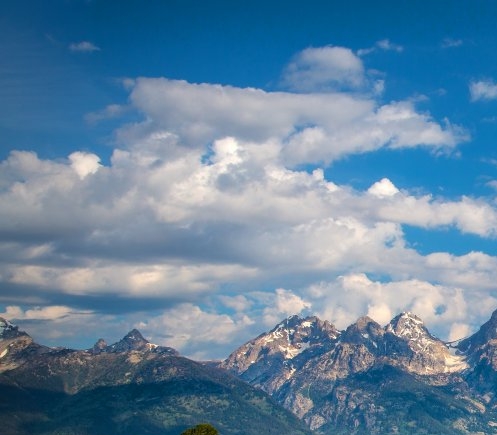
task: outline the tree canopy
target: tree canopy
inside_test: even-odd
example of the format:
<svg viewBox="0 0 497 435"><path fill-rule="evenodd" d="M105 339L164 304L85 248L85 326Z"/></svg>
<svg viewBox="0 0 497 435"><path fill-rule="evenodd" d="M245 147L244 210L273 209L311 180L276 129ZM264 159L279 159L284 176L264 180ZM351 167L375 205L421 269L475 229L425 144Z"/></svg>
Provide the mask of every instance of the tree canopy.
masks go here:
<svg viewBox="0 0 497 435"><path fill-rule="evenodd" d="M218 435L218 431L211 425L209 424L203 423L195 426L184 431L183 431L181 435Z"/></svg>

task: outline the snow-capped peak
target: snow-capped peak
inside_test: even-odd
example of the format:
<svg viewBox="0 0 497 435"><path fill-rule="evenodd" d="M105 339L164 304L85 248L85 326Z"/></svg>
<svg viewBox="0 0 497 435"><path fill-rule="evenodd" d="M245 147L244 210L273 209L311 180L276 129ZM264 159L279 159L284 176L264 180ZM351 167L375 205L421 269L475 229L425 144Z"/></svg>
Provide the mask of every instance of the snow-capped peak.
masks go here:
<svg viewBox="0 0 497 435"><path fill-rule="evenodd" d="M409 340L414 340L422 338L428 338L433 339L424 325L423 321L415 315L409 312L403 312L395 317L387 326L386 331L391 333L399 337L405 338Z"/></svg>

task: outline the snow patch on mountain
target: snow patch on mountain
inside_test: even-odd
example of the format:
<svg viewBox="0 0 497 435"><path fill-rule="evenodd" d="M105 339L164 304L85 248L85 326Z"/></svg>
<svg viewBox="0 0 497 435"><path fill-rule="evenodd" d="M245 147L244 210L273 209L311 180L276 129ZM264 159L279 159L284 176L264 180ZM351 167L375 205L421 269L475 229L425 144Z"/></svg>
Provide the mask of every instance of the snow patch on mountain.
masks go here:
<svg viewBox="0 0 497 435"><path fill-rule="evenodd" d="M461 355L455 355L449 354L449 355L445 357L445 362L446 368L448 373L452 373L459 372L463 371L469 368L466 357L465 357Z"/></svg>

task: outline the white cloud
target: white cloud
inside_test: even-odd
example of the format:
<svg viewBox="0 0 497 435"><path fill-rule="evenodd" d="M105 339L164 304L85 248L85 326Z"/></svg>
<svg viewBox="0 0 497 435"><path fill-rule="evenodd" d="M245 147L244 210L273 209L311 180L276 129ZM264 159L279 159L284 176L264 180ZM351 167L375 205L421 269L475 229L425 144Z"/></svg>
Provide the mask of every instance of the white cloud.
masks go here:
<svg viewBox="0 0 497 435"><path fill-rule="evenodd" d="M417 197L402 193L391 197L376 195L381 198L381 202L377 202L375 209L377 218L427 228L432 228L448 226L454 226L464 233L471 233L486 237L494 237L497 233L497 216L496 209L490 204L482 200L463 197L458 201L444 201L428 195ZM384 190L388 188L382 184L373 186L370 190L374 188L373 192L381 192L380 185ZM390 193L395 193L394 188L390 187Z"/></svg>
<svg viewBox="0 0 497 435"><path fill-rule="evenodd" d="M378 41L371 47L357 50L357 56L364 56L374 52L378 50L387 51L394 51L399 53L403 51L404 47L398 44L393 43L388 39L383 39Z"/></svg>
<svg viewBox="0 0 497 435"><path fill-rule="evenodd" d="M238 312L248 311L254 303L242 295L230 296L224 295L220 295L219 298L223 305L229 308L233 309Z"/></svg>
<svg viewBox="0 0 497 435"><path fill-rule="evenodd" d="M394 195L399 192L399 191L391 181L387 178L383 178L383 179L375 183L368 189L368 193L376 196L381 198L385 197L389 197Z"/></svg>
<svg viewBox="0 0 497 435"><path fill-rule="evenodd" d="M224 345L232 342L243 335L244 331L253 324L253 320L246 316L234 318L227 315L207 312L192 304L182 304L165 312L161 315L148 319L135 325L156 344L166 345L174 348L184 355L200 359L206 358L206 348L211 348L210 356L218 350L220 345ZM226 357L226 354L218 354L218 358Z"/></svg>
<svg viewBox="0 0 497 435"><path fill-rule="evenodd" d="M74 52L85 52L90 53L96 51L100 51L100 48L94 44L88 41L80 41L82 42L72 43L69 45L69 49Z"/></svg>
<svg viewBox="0 0 497 435"><path fill-rule="evenodd" d="M100 293L111 292L117 295L133 297L152 297L175 298L180 295L184 298L215 291L219 282L236 277L249 277L255 273L248 267L227 264L219 265L200 264L196 265L153 264L141 265L127 264L123 265L110 263L103 261L94 261L91 267L55 267L28 265L13 265L8 272L8 281L13 284L34 286L44 289L56 288L67 294L76 295L96 295Z"/></svg>
<svg viewBox="0 0 497 435"><path fill-rule="evenodd" d="M449 334L447 338L447 341L453 341L460 340L469 336L473 331L471 331L470 326L466 323L455 323L451 326Z"/></svg>
<svg viewBox="0 0 497 435"><path fill-rule="evenodd" d="M368 307L366 315L373 319L378 323L384 325L388 323L392 319L396 313L392 313L390 307L385 302L381 301L373 301Z"/></svg>
<svg viewBox="0 0 497 435"><path fill-rule="evenodd" d="M273 298L274 298L266 307L263 311L263 321L266 326L271 327L273 326L281 320L291 315L298 314L311 307L311 303L305 300L301 297L297 295L291 290L290 290L280 288L275 290Z"/></svg>
<svg viewBox="0 0 497 435"><path fill-rule="evenodd" d="M376 44L377 47L383 50L387 51L391 51L402 52L403 50L403 46L393 43L388 39L382 39L384 40L379 40Z"/></svg>
<svg viewBox="0 0 497 435"><path fill-rule="evenodd" d="M71 162L71 166L82 180L88 175L96 173L101 166L100 163L100 159L97 155L90 153L79 152L75 152L69 155L69 159Z"/></svg>
<svg viewBox="0 0 497 435"><path fill-rule="evenodd" d="M18 316L31 322L52 316L67 325L66 337L83 321L69 321L68 311L72 300L92 311L98 300L104 307L110 300L135 313L123 328L148 318L143 333L195 356L211 348L218 356L234 347L229 340L247 339L290 314L315 312L343 327L365 312L382 322L404 308L415 311L445 334L450 334L443 322L473 325L473 319L489 314L475 303L497 280L497 258L480 253L455 256L445 252L422 255L406 243L403 224L434 230L449 228L490 238L497 234L497 210L492 202L465 196L456 200L416 194L417 186L396 185L385 176L364 190L332 182L333 168L325 172L324 164L359 153L423 146L431 150L453 149L467 136L449 122L439 123L427 113L419 112L411 100L380 104L371 96L342 92L299 94L161 79L138 79L129 82L129 108L142 114L144 119L116 130L116 147L107 166L94 153L77 151L60 160L40 159L35 153L15 151L0 163L0 280L1 301L14 308L30 298L34 306L19 308ZM342 72L349 68L363 75L361 63L349 50L327 47L295 57L316 70L335 67ZM122 108L110 106L95 114L95 119L119 113ZM103 324L118 339L114 331L118 321L110 316ZM454 308L444 307L447 297L456 300ZM215 337L195 336L199 328ZM372 276L383 276L385 282L373 281ZM319 166L308 173L306 163ZM219 314L227 308L233 315ZM489 298L486 307L496 302Z"/></svg>
<svg viewBox="0 0 497 435"><path fill-rule="evenodd" d="M82 313L75 313L70 307L64 306L53 306L37 307L23 311L19 306L7 306L5 312L0 313L0 316L14 321L25 320L56 320L74 314L84 314Z"/></svg>
<svg viewBox="0 0 497 435"><path fill-rule="evenodd" d="M487 182L486 185L493 189L493 190L497 191L497 180L491 180Z"/></svg>
<svg viewBox="0 0 497 435"><path fill-rule="evenodd" d="M201 147L228 136L237 140L258 143L260 151L266 151L271 143L271 159L277 157L289 165L308 163L330 162L346 155L369 152L385 147L398 148L425 146L435 149L454 148L458 143L468 139L464 132L448 123L443 127L426 114L418 113L412 102L393 102L376 108L376 101L342 93L313 94L271 93L253 89L243 89L217 85L198 84L162 79L139 79L131 95L132 102L139 110L147 114L147 120L120 131L117 136L126 144L149 142L157 132L166 132L190 147ZM195 106L188 103L195 100Z"/></svg>
<svg viewBox="0 0 497 435"><path fill-rule="evenodd" d="M472 81L469 86L471 101L490 100L497 99L497 85L491 80L483 80L479 81Z"/></svg>
<svg viewBox="0 0 497 435"><path fill-rule="evenodd" d="M308 288L307 294L312 304L312 309L324 318L330 319L339 328L345 328L359 317L367 314L379 323L383 325L389 322L393 316L403 311L411 311L421 317L429 329L439 335L443 339L463 338L468 331L470 325L475 328L480 314L471 309L471 295L466 294L461 288L442 285L436 285L426 281L415 279L386 282L374 281L364 274L347 274L334 281L317 283ZM493 303L486 308L485 316L489 316L497 301L493 299L486 302Z"/></svg>
<svg viewBox="0 0 497 435"><path fill-rule="evenodd" d="M343 87L355 89L363 86L365 81L364 72L364 68L361 60L348 48L332 46L326 46L328 47L308 48L298 53L287 67L284 73L282 81L285 86L292 90L302 92L308 92L332 90L339 89Z"/></svg>

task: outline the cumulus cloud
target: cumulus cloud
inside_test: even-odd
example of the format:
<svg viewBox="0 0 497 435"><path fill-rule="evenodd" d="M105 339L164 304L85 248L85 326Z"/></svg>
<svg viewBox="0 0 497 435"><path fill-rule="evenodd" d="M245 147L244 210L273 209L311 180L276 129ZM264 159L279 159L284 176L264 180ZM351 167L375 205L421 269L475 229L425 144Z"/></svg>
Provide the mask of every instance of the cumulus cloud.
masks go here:
<svg viewBox="0 0 497 435"><path fill-rule="evenodd" d="M223 305L236 311L241 312L249 310L254 303L248 299L243 295L230 296L226 295L220 295L219 298Z"/></svg>
<svg viewBox="0 0 497 435"><path fill-rule="evenodd" d="M100 158L96 155L91 153L75 152L69 155L69 159L71 162L71 166L81 179L83 179L88 175L96 173L100 167Z"/></svg>
<svg viewBox="0 0 497 435"><path fill-rule="evenodd" d="M346 155L369 152L385 147L392 148L404 148L424 146L434 149L450 149L468 138L464 131L448 123L441 125L433 120L428 114L417 112L412 102L394 102L378 107L375 101L344 93L306 94L296 94L280 92L267 92L257 89L245 89L209 84L193 84L182 81L162 79L139 79L131 94L132 103L147 115L147 121L122 129L118 134L119 139L127 144L149 142L161 131L164 145L174 137L181 143L193 147L201 147L225 137L233 137L240 141L256 142L265 146L258 147L264 152L271 151L275 157L290 165L296 164L330 162ZM195 100L195 106L188 103Z"/></svg>
<svg viewBox="0 0 497 435"><path fill-rule="evenodd" d="M72 43L69 46L69 50L75 52L89 53L97 51L100 51L100 48L91 42L87 41L80 41L82 42Z"/></svg>
<svg viewBox="0 0 497 435"><path fill-rule="evenodd" d="M19 320L53 320L65 317L73 313L73 311L70 307L64 306L53 306L37 307L23 311L19 306L7 306L5 312L0 314L0 316L14 321Z"/></svg>
<svg viewBox="0 0 497 435"><path fill-rule="evenodd" d="M297 295L291 290L289 290L280 288L275 290L273 301L264 309L263 316L264 325L273 326L282 319L294 314L299 314L311 307L311 303L305 300L301 297Z"/></svg>
<svg viewBox="0 0 497 435"><path fill-rule="evenodd" d="M287 67L284 73L282 81L285 86L292 90L302 92L307 92L333 90L340 89L344 87L355 89L362 87L365 81L364 72L364 67L361 60L348 48L332 46L326 46L328 47L308 48L298 53Z"/></svg>
<svg viewBox="0 0 497 435"><path fill-rule="evenodd" d="M402 311L412 311L422 318L427 326L444 340L466 337L470 324L473 329L478 321L479 314L470 309L468 298L462 288L445 285L440 285L417 279L413 279L387 282L375 281L364 274L349 274L340 277L333 281L314 284L307 290L313 309L324 318L331 319L338 328L345 328L359 317L367 314L379 323L383 325L389 322L393 316ZM491 308L497 301L493 299L486 302L494 303L486 309L486 315L490 316Z"/></svg>
<svg viewBox="0 0 497 435"><path fill-rule="evenodd" d="M400 191L395 186L388 178L384 178L379 181L375 183L368 189L368 193L381 198L385 197L389 197L394 195Z"/></svg>
<svg viewBox="0 0 497 435"><path fill-rule="evenodd" d="M138 323L134 325L149 336L152 342L173 347L182 353L196 359L203 359L207 357L206 346L210 347L210 355L215 354L220 345L224 345L233 342L249 327L255 322L247 316L242 316L234 318L224 314L210 313L193 304L182 304L167 311L163 314Z"/></svg>
<svg viewBox="0 0 497 435"><path fill-rule="evenodd" d="M488 100L492 100L497 99L497 85L491 80L481 80L479 81L472 81L469 85L471 101Z"/></svg>
<svg viewBox="0 0 497 435"><path fill-rule="evenodd" d="M363 190L335 182L325 165L361 153L419 147L430 150L453 149L468 136L461 129L418 110L413 101L395 101L383 104L366 95L329 89L317 94L317 87L347 83L348 88L359 86L364 77L362 62L349 49L326 47L303 52L295 57L294 77L302 74L313 93L279 92L164 79L139 78L129 82L129 110L142 114L142 120L121 127L115 132L116 147L105 166L95 153L76 150L65 159L42 159L33 152L13 151L0 165L0 300L14 317L37 325L46 318L45 336L50 322L64 322L66 336L84 324L80 311L112 333L111 339L119 339L126 327L138 326L152 340L200 357L227 355L223 352L293 313L316 313L342 327L366 313L383 323L400 310L411 309L447 336L457 334L457 325L450 333L447 324L474 326L473 320L489 314L473 303L497 281L497 258L483 253L472 252L457 256L442 251L423 256L407 243L402 228L406 224L434 231L447 228L488 238L497 235L497 211L493 203L470 196L452 200L418 192L417 186L406 186L383 176ZM114 316L96 314L111 301L116 312L126 312L126 323L119 323ZM94 121L121 111L120 106L109 106L94 114ZM484 307L491 307L496 302L490 297ZM346 70L352 71L352 79L345 78ZM453 306L445 306L448 299L456 301ZM87 332L99 333L93 326Z"/></svg>

